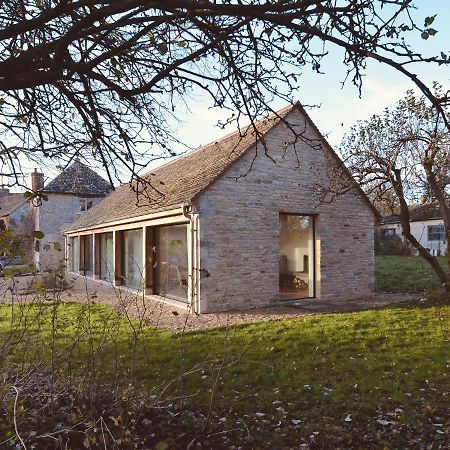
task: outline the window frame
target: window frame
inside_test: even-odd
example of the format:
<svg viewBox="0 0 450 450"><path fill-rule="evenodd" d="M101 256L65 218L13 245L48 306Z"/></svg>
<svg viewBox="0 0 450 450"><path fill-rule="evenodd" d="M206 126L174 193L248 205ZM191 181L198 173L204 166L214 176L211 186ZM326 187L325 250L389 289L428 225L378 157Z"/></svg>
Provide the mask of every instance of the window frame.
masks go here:
<svg viewBox="0 0 450 450"><path fill-rule="evenodd" d="M384 237L388 237L395 236L397 235L396 228L383 228L381 229L381 233Z"/></svg>
<svg viewBox="0 0 450 450"><path fill-rule="evenodd" d="M427 238L429 242L445 242L445 225L443 224L437 224L433 225L428 225L427 228Z"/></svg>
<svg viewBox="0 0 450 450"><path fill-rule="evenodd" d="M280 216L301 216L311 218L312 234L312 273L313 283L312 296L302 297L296 298L299 300L304 300L313 299L317 298L317 249L316 245L317 225L318 214L305 213L297 212L278 212L278 223L280 227ZM278 297L282 300L295 300L294 298L290 299L283 297L279 290L278 292ZM311 262L308 263L311 264Z"/></svg>
<svg viewBox="0 0 450 450"><path fill-rule="evenodd" d="M89 197L79 197L79 211L80 213L85 212L92 208L93 204L93 199Z"/></svg>

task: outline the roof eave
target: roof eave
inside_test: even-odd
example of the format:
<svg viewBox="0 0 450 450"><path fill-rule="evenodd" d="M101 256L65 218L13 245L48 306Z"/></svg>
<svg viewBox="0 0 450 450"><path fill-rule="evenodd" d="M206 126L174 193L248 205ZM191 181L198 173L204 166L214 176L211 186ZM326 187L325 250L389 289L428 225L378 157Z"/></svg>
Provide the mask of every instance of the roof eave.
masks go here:
<svg viewBox="0 0 450 450"><path fill-rule="evenodd" d="M107 222L71 229L63 230L67 236L74 235L90 232L88 231L96 232L96 230L113 227L118 227L119 229L121 225L139 224L139 223L167 217L182 215L184 216L183 212L185 207L189 203L185 203L173 206L168 209L157 211L153 213Z"/></svg>

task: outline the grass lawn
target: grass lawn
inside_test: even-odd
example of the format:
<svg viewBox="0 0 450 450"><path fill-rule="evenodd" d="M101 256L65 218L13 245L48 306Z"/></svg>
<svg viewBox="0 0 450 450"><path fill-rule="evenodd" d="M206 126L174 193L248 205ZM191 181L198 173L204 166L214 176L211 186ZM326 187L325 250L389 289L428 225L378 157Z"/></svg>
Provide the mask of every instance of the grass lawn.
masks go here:
<svg viewBox="0 0 450 450"><path fill-rule="evenodd" d="M394 293L401 292L406 292L417 293L439 288L439 280L429 265L423 258L414 256L376 256L376 288L378 292L390 292ZM446 267L445 257L440 257L443 266Z"/></svg>
<svg viewBox="0 0 450 450"><path fill-rule="evenodd" d="M10 306L0 306L0 344L3 350L3 372L21 373L38 361L41 367L50 367L70 380L82 374L90 383L129 384L157 395L171 403L182 394L191 396L182 406L207 411L214 391L213 402L225 429L233 428L239 419L245 423L247 444L243 448L280 448L304 445L304 449L353 448L433 448L450 448L450 306L438 304L416 304L392 306L381 310L352 313L309 316L291 320L234 326L229 328L175 335L120 316L108 307L96 305L68 304L37 306L27 305L11 314Z"/></svg>

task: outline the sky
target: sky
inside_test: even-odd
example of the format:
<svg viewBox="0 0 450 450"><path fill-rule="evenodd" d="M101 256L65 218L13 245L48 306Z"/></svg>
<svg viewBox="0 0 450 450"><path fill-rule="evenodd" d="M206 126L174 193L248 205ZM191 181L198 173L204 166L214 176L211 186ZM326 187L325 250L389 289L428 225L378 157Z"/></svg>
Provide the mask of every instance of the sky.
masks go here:
<svg viewBox="0 0 450 450"><path fill-rule="evenodd" d="M330 53L321 66L325 74L321 75L307 70L300 81L301 87L298 98L292 99L306 105L320 105L320 107L307 110L319 129L333 147L337 148L344 134L359 120L368 119L372 114L382 113L384 108L391 106L404 95L405 91L415 87L410 81L395 70L373 61L369 63L365 74L361 96L356 87L349 81L342 88L346 67L342 64L342 51L330 48ZM181 122L175 136L181 141L194 148L208 143L236 130L231 126L223 130L217 126L217 122L226 118L229 113L216 109L208 109L208 99L200 95L190 103L190 111L178 111ZM439 55L441 51L450 53L450 0L416 0L416 23L423 23L425 17L437 14L433 27L438 30L438 34L424 41L417 32L413 41L415 50L431 56ZM422 64L414 68L414 72L429 85L435 80L450 88L450 66L437 67L429 64ZM44 170L48 178L55 176L59 171L50 167ZM280 109L286 105L280 101L271 105L273 109ZM176 153L186 150L180 147ZM150 164L148 169L158 164Z"/></svg>
<svg viewBox="0 0 450 450"><path fill-rule="evenodd" d="M369 62L364 79L361 97L356 87L349 80L342 88L342 83L345 78L346 68L342 62L342 52L336 48L332 52L330 46L330 54L323 62L322 67L324 74L320 75L311 71L306 71L300 81L301 85L298 101L305 105L320 105L320 107L308 109L308 113L332 146L337 147L345 133L359 120L366 120L374 114L382 113L385 107L391 106L402 97L407 90L415 88L414 84L396 70L374 61ZM415 50L431 56L439 55L441 51L450 52L450 0L416 0L417 9L416 16L418 23L422 24L425 17L437 14L433 27L438 30L437 34L425 41L416 32L416 38L412 40ZM206 99L201 99L191 104L191 114L187 113L183 119L186 125L180 128L178 134L179 139L196 147L212 141L233 130L229 129L223 130L216 126L218 120L227 118L227 114L216 109L212 110L208 108ZM429 64L416 65L413 71L431 87L434 80L450 88L450 66L437 67ZM280 109L286 105L282 103L273 104L273 109Z"/></svg>

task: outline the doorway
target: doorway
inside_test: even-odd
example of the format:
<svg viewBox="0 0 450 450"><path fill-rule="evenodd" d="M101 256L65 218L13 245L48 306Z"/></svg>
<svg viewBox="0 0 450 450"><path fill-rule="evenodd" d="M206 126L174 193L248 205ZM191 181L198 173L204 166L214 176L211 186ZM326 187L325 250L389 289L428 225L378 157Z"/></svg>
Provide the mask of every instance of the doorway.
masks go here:
<svg viewBox="0 0 450 450"><path fill-rule="evenodd" d="M292 299L311 298L315 296L315 217L311 215L293 214L288 214L282 213L279 217L280 234L279 251L279 293L282 299Z"/></svg>

